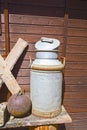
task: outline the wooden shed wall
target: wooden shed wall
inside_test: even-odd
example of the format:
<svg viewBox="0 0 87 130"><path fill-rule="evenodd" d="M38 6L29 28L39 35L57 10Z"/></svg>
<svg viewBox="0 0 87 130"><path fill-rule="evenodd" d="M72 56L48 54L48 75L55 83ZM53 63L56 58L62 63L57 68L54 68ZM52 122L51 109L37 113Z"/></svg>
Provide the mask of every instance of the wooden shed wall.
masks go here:
<svg viewBox="0 0 87 130"><path fill-rule="evenodd" d="M9 18L9 27L10 45L10 49L12 48L18 39L20 37L29 42L29 46L24 52L15 66L16 67L12 70L18 82L21 87L26 89L26 91L29 91L29 76L30 78L29 69L29 56L31 56L33 60L35 57L35 53L33 52L35 43L36 42L43 36L60 39L59 40L61 41L61 45L59 49L60 53L60 55L62 55L66 57L66 66L64 72L64 77L63 92L64 90L63 99L63 103L71 116L73 120L74 121L70 124L61 125L59 130L86 130L87 128L87 6L87 1L85 0L79 0L75 1L71 0L46 0L42 1L38 0L8 0ZM4 2L5 1L1 0L1 22L2 32L0 36L0 53L2 54L6 51L5 46L5 31L4 16L3 12L4 8ZM5 100L8 91L4 85L4 89L1 89L0 94L1 96L0 101Z"/></svg>

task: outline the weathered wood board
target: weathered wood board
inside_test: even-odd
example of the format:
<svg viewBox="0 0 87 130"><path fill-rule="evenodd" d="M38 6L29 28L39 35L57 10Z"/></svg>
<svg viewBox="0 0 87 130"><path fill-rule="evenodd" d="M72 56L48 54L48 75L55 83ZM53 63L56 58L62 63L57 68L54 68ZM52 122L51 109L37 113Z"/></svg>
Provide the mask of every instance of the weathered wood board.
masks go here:
<svg viewBox="0 0 87 130"><path fill-rule="evenodd" d="M63 105L62 107L62 113L61 111L60 115L57 116L57 117L49 119L50 118L43 118L37 117L33 115L32 114L26 117L22 118L13 118L12 120L11 116L8 122L7 122L3 128L14 128L18 127L31 126L37 126L44 125L55 124L70 123L72 122L72 119L71 118L65 109Z"/></svg>
<svg viewBox="0 0 87 130"><path fill-rule="evenodd" d="M6 64L10 70L12 70L18 59L22 53L25 48L28 44L27 42L20 38L19 38L17 42L8 55L5 60ZM1 78L0 81L0 87L1 87L3 82Z"/></svg>
<svg viewBox="0 0 87 130"><path fill-rule="evenodd" d="M21 89L13 75L6 64L6 63L1 55L0 56L0 76L3 81L3 83L4 81L6 85L9 90L12 94L18 93L20 90Z"/></svg>
<svg viewBox="0 0 87 130"><path fill-rule="evenodd" d="M7 108L6 110L7 102L2 102L4 103L0 103L0 127L4 125L6 118L7 114L6 116L7 112L7 110L6 112Z"/></svg>

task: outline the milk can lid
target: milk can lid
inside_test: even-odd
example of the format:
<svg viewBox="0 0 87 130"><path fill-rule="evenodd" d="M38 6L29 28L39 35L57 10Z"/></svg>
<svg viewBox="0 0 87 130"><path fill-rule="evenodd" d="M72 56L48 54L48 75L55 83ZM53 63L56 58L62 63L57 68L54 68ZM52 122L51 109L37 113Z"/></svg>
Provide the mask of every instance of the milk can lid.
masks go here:
<svg viewBox="0 0 87 130"><path fill-rule="evenodd" d="M35 48L38 50L51 50L55 49L60 45L60 41L56 39L52 38L50 38L42 37L37 43L36 41Z"/></svg>

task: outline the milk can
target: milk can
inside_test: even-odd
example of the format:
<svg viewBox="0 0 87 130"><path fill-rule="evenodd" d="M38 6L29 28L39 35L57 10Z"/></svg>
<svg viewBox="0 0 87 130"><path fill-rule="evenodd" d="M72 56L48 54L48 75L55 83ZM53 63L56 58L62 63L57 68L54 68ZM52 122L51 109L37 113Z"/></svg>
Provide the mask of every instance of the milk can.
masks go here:
<svg viewBox="0 0 87 130"><path fill-rule="evenodd" d="M65 59L63 60L63 64L62 62L58 60L58 52L57 50L60 44L60 41L56 39L51 38L47 38L43 37L35 44L36 52L36 58L31 65L30 76L30 95L32 103L32 114L37 115L35 116L45 117L49 118L57 116L61 111L62 89L62 79L63 81L62 71L64 67L65 63Z"/></svg>

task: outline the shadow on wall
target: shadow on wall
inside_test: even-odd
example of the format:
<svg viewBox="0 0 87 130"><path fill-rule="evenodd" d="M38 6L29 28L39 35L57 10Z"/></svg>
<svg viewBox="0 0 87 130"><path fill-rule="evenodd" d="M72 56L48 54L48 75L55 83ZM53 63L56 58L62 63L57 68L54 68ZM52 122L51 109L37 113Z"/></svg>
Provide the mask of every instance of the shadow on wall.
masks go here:
<svg viewBox="0 0 87 130"><path fill-rule="evenodd" d="M19 0L8 0L9 13L12 14L30 15L43 16L58 17L65 17L63 16L67 13L69 17L69 18L74 19L87 19L87 0L77 0L75 1L71 0L65 1L67 0L43 0L45 1L37 0L21 0L23 1ZM0 1L2 6L1 7L1 11L3 11L4 5L4 1L2 0Z"/></svg>

